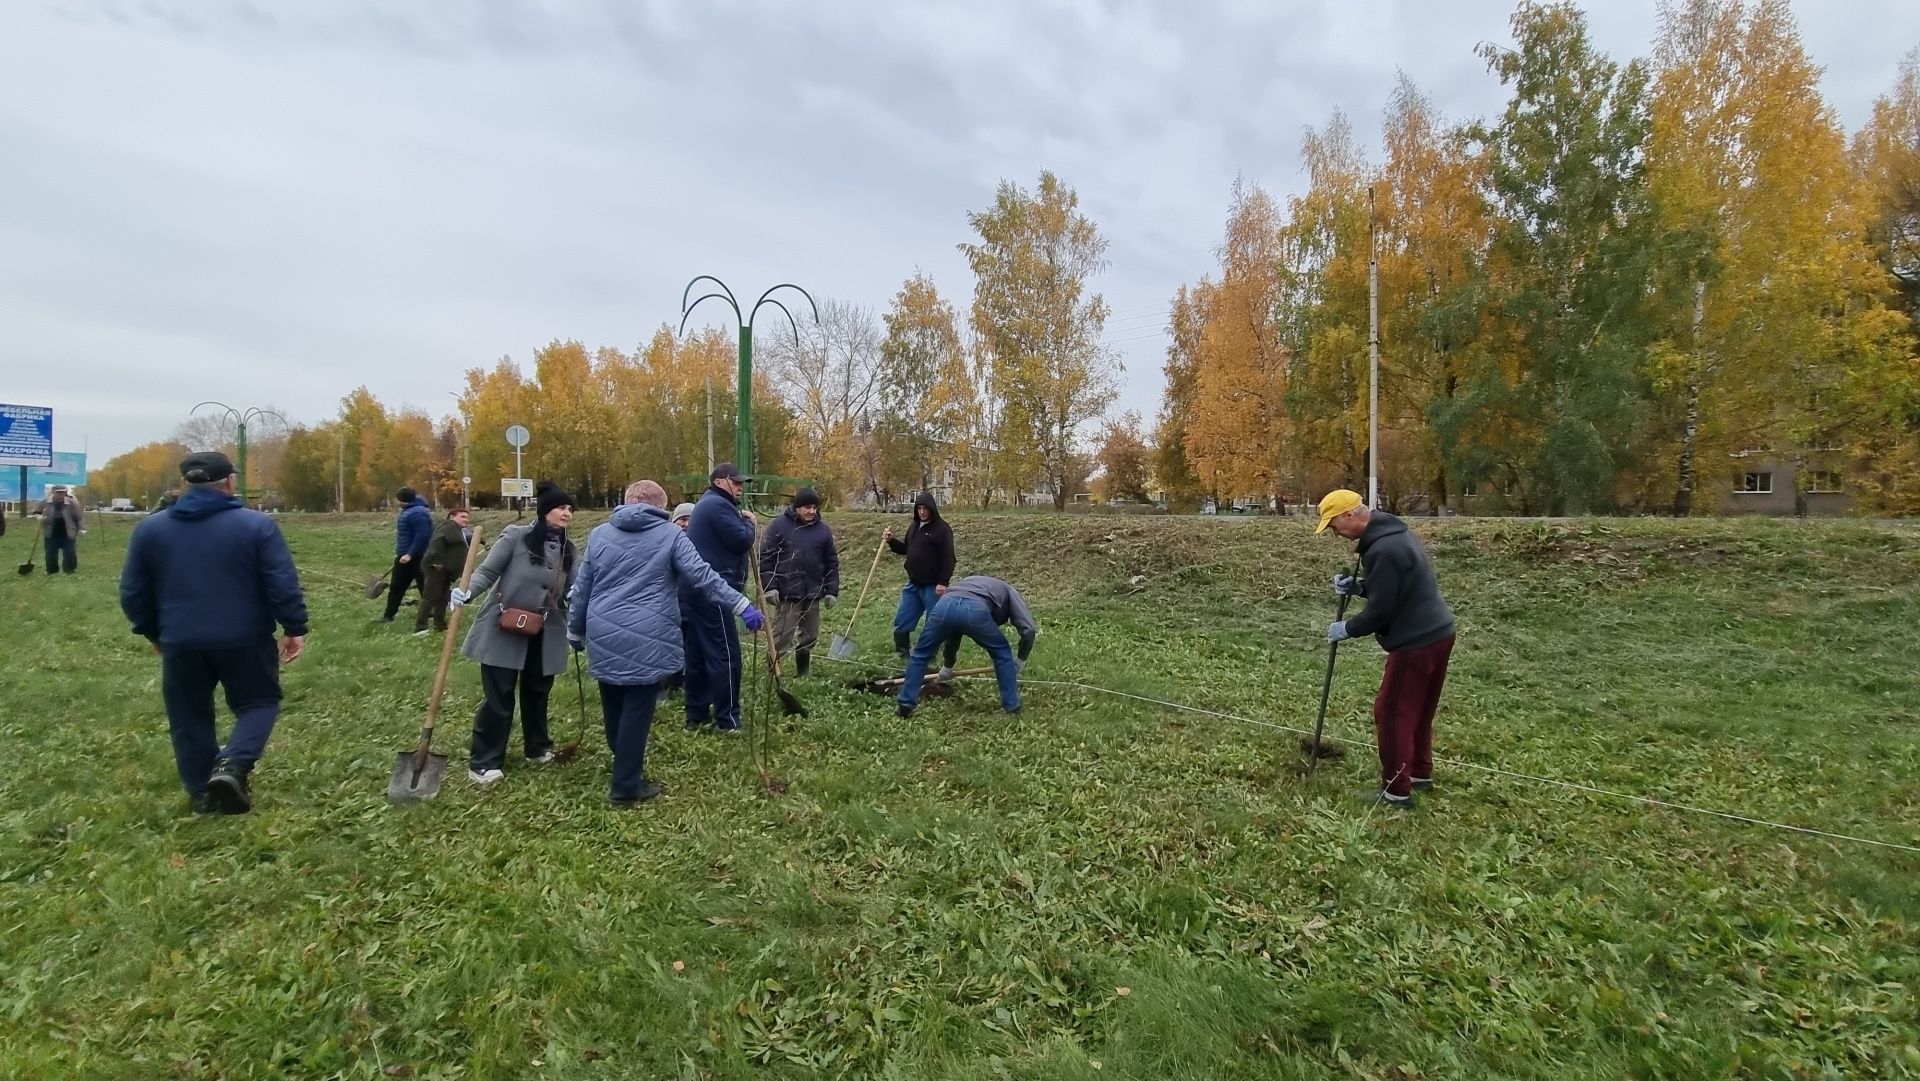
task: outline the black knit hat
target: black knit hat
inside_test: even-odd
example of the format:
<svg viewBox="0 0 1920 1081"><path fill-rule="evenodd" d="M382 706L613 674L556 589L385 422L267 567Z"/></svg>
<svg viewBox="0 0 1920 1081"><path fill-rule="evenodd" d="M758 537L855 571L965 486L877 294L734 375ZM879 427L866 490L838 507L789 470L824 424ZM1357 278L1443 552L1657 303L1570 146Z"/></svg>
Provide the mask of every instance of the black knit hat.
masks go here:
<svg viewBox="0 0 1920 1081"><path fill-rule="evenodd" d="M403 505L411 504L414 499L418 498L418 494L415 489L409 486L401 486L396 493L396 501Z"/></svg>
<svg viewBox="0 0 1920 1081"><path fill-rule="evenodd" d="M821 501L817 491L810 487L803 487L798 490L793 497L791 505L795 507L811 506L820 507Z"/></svg>
<svg viewBox="0 0 1920 1081"><path fill-rule="evenodd" d="M543 520L550 511L560 506L575 507L572 496L549 481L543 481L537 491L536 502L537 516Z"/></svg>

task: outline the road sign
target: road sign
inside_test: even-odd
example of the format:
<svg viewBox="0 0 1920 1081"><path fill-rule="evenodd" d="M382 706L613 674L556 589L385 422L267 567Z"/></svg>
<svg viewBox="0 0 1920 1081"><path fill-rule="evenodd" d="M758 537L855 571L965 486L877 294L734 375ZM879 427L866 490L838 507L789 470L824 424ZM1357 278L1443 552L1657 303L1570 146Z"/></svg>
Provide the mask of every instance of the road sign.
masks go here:
<svg viewBox="0 0 1920 1081"><path fill-rule="evenodd" d="M505 437L508 443L517 449L526 446L530 440L530 434L527 428L518 424L513 424L506 429Z"/></svg>
<svg viewBox="0 0 1920 1081"><path fill-rule="evenodd" d="M534 494L534 488L533 481L529 478L501 478L501 494L503 498L531 498Z"/></svg>
<svg viewBox="0 0 1920 1081"><path fill-rule="evenodd" d="M0 404L0 465L13 465L49 467L53 460L53 415L50 407Z"/></svg>
<svg viewBox="0 0 1920 1081"><path fill-rule="evenodd" d="M464 486L471 486L472 481L470 476L463 476L460 483Z"/></svg>

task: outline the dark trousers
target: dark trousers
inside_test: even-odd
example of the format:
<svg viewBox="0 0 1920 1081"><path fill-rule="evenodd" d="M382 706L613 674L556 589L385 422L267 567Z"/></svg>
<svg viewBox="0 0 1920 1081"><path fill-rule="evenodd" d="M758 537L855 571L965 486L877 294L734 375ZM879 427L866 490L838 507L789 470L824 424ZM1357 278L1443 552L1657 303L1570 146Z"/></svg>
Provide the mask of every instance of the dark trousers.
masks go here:
<svg viewBox="0 0 1920 1081"><path fill-rule="evenodd" d="M621 685L600 682L599 687L607 741L613 760L610 799L633 799L647 780L645 770L647 748L661 684Z"/></svg>
<svg viewBox="0 0 1920 1081"><path fill-rule="evenodd" d="M1432 727L1444 684L1455 636L1450 635L1425 647L1389 652L1381 686L1373 704L1383 788L1393 796L1411 795L1413 780L1433 778Z"/></svg>
<svg viewBox="0 0 1920 1081"><path fill-rule="evenodd" d="M388 597L384 617L388 621L394 618L402 604L409 587L417 586L420 581L418 572L420 568L417 557L403 564L397 556L389 575Z"/></svg>
<svg viewBox="0 0 1920 1081"><path fill-rule="evenodd" d="M686 658L685 698L687 724L692 725L706 724L710 719L720 730L737 729L741 724L739 702L742 673L742 656L738 630L733 615L724 608L701 601L692 601L682 606L687 618L684 639Z"/></svg>
<svg viewBox="0 0 1920 1081"><path fill-rule="evenodd" d="M62 570L70 574L75 573L77 565L77 541L73 536L57 537L48 534L44 542L45 562L45 571L49 574L57 574Z"/></svg>
<svg viewBox="0 0 1920 1081"><path fill-rule="evenodd" d="M162 656L162 692L180 781L191 796L203 793L218 758L227 758L247 769L260 757L275 724L282 699L277 651L273 638L255 645L226 649L164 648ZM214 693L216 686L224 689L226 701L236 720L225 749L217 743Z"/></svg>
<svg viewBox="0 0 1920 1081"><path fill-rule="evenodd" d="M445 570L429 566L422 568L423 579L421 590L422 599L415 625L415 631L426 629L430 621L435 630L444 630L446 626L447 607L450 600L450 581Z"/></svg>
<svg viewBox="0 0 1920 1081"><path fill-rule="evenodd" d="M958 643L963 635L978 643L992 658L1003 709L1010 713L1020 711L1021 705L1014 652L984 603L969 597L942 597L928 613L920 636L911 653L898 697L898 705L911 709L917 704L923 681L937 650L944 648L949 665L957 655Z"/></svg>
<svg viewBox="0 0 1920 1081"><path fill-rule="evenodd" d="M481 665L483 701L475 716L469 766L473 770L501 769L503 765L512 728L515 692L517 684L524 751L528 758L538 758L553 748L548 723L548 704L554 677L541 672L542 649L539 639L529 639L527 659L520 670L489 665Z"/></svg>

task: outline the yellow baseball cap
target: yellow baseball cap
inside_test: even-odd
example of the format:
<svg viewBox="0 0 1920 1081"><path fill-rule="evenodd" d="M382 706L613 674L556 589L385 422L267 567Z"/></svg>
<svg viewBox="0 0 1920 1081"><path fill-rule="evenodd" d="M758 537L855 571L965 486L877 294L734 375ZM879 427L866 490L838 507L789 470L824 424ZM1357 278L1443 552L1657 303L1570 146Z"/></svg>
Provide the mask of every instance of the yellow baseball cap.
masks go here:
<svg viewBox="0 0 1920 1081"><path fill-rule="evenodd" d="M1320 520L1316 533L1324 532L1335 517L1361 507L1364 501L1358 493L1345 489L1336 489L1324 496L1319 503Z"/></svg>

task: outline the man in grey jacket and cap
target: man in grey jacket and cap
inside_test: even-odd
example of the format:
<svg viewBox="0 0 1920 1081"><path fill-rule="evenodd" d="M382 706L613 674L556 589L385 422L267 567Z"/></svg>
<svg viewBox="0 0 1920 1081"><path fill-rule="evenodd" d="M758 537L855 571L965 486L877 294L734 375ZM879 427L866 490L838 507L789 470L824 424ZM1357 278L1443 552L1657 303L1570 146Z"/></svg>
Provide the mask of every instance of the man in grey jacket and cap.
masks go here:
<svg viewBox="0 0 1920 1081"><path fill-rule="evenodd" d="M1017 676L1027 660L1039 631L1027 604L1016 589L1001 579L975 574L948 588L931 609L910 657L898 698L898 717L909 717L915 709L925 676L936 650L945 649L945 663L940 675L949 678L961 637L969 637L986 650L993 661L1002 705L1007 714L1017 714L1022 708ZM1010 623L1019 635L1017 655L999 628Z"/></svg>
<svg viewBox="0 0 1920 1081"><path fill-rule="evenodd" d="M655 707L662 683L683 667L684 659L678 598L683 583L707 603L738 615L754 633L764 625L764 615L726 582L701 557L684 531L674 527L667 515L665 490L653 480L640 480L627 487L624 505L588 535L587 551L574 584L568 615L568 639L574 649L588 651L589 674L599 683L606 736L613 758L610 800L614 807L631 807L659 795L663 788L645 775L645 758Z"/></svg>

